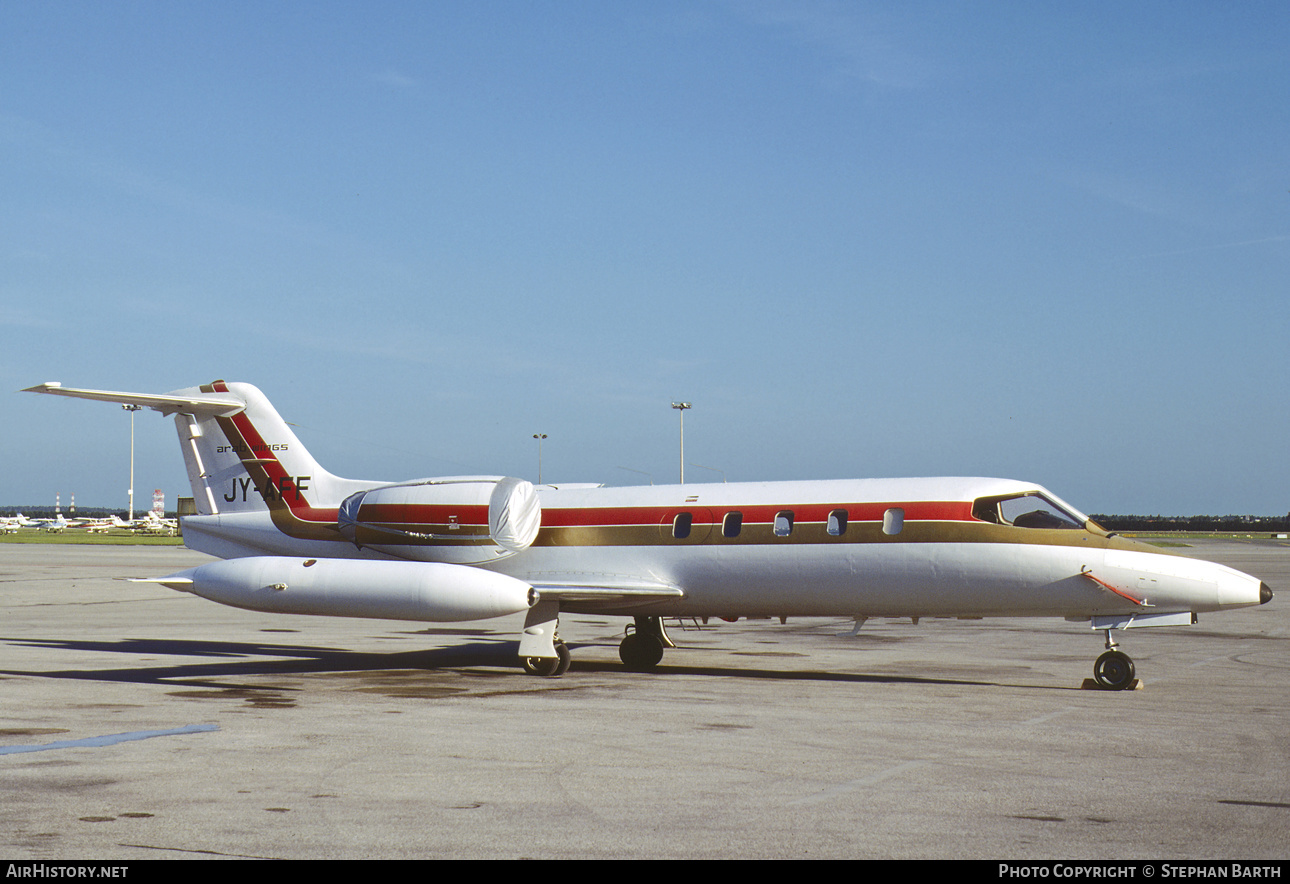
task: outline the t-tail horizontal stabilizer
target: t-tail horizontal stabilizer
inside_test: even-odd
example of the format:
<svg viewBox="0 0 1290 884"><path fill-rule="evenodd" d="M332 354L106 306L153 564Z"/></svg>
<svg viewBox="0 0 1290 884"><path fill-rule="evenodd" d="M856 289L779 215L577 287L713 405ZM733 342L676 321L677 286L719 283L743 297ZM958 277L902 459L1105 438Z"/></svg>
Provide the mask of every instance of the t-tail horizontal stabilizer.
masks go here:
<svg viewBox="0 0 1290 884"><path fill-rule="evenodd" d="M242 411L246 404L242 399L228 394L147 394L62 387L59 382L47 382L22 391L27 392L42 393L146 407L166 414L185 413L197 415L228 416Z"/></svg>

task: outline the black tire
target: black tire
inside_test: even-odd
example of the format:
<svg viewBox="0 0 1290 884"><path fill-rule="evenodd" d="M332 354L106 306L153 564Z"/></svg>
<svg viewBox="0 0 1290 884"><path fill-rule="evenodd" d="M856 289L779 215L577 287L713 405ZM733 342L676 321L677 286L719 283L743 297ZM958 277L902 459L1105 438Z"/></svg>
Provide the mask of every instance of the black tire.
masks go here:
<svg viewBox="0 0 1290 884"><path fill-rule="evenodd" d="M554 677L560 665L560 657L528 657L522 658L522 665L527 674L543 677Z"/></svg>
<svg viewBox="0 0 1290 884"><path fill-rule="evenodd" d="M558 663L552 677L557 677L561 676L567 672L571 664L571 653L566 644L562 641L557 641L554 646L558 656Z"/></svg>
<svg viewBox="0 0 1290 884"><path fill-rule="evenodd" d="M1116 650L1104 652L1097 660L1094 667L1094 679L1101 688L1108 690L1125 690L1132 686L1135 680L1135 669L1133 661L1128 655Z"/></svg>
<svg viewBox="0 0 1290 884"><path fill-rule="evenodd" d="M620 645L620 657L626 668L632 671L649 671L655 668L662 658L665 647L657 636L636 632L625 637Z"/></svg>
<svg viewBox="0 0 1290 884"><path fill-rule="evenodd" d="M557 657L528 657L522 658L522 665L527 674L542 677L558 677L567 672L571 664L571 654L566 644L562 641L555 641L554 646Z"/></svg>

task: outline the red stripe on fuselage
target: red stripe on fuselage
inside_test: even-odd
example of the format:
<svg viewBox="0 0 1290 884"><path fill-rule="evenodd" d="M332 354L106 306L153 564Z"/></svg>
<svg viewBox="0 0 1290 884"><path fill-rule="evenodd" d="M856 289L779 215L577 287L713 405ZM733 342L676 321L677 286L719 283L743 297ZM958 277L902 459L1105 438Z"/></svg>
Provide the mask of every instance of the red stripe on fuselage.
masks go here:
<svg viewBox="0 0 1290 884"><path fill-rule="evenodd" d="M719 524L728 512L741 512L743 524L772 524L779 512L791 511L797 522L827 522L830 513L840 509L846 512L848 521L882 521L887 510L894 508L903 509L905 521L976 521L972 515L972 501L924 501L916 502L806 504L758 505L745 507L737 504L710 506L695 502L663 507L542 508L542 527L596 527L642 525L655 525L679 512L692 512L695 524Z"/></svg>

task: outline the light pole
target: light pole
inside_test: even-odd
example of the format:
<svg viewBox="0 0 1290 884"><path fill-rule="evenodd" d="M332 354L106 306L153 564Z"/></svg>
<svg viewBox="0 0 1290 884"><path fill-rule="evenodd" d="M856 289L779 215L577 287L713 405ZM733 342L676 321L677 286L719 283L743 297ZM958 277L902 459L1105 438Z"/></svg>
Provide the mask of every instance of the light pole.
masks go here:
<svg viewBox="0 0 1290 884"><path fill-rule="evenodd" d="M690 409L693 406L688 402L672 402L671 407L679 411L680 423L680 484L684 484L684 410Z"/></svg>
<svg viewBox="0 0 1290 884"><path fill-rule="evenodd" d="M547 434L533 434L533 438L538 441L538 460L539 464L538 479L538 484L542 485L542 441L548 438Z"/></svg>
<svg viewBox="0 0 1290 884"><path fill-rule="evenodd" d="M123 404L122 408L130 413L130 473L128 494L129 500L128 517L128 521L133 521L134 470L134 450L135 446L134 429L134 413L141 410L142 406L135 404Z"/></svg>

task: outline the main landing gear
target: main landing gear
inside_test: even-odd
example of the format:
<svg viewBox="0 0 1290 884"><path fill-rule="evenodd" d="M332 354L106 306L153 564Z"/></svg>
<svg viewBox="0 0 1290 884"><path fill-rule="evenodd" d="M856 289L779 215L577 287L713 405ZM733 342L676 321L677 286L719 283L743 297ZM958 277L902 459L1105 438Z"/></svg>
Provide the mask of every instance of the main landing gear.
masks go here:
<svg viewBox="0 0 1290 884"><path fill-rule="evenodd" d="M637 616L633 626L629 626L628 631L620 645L620 657L626 668L631 671L645 672L653 670L662 659L665 647L676 647L668 637L659 617Z"/></svg>
<svg viewBox="0 0 1290 884"><path fill-rule="evenodd" d="M566 643L558 637L558 606L551 605L543 609L541 604L530 609L520 647L521 664L527 674L543 677L559 677L569 670L571 655ZM668 637L660 617L637 616L620 645L620 656L627 670L644 672L653 670L661 660L665 648L676 646Z"/></svg>
<svg viewBox="0 0 1290 884"><path fill-rule="evenodd" d="M569 670L571 655L566 643L558 637L558 604L541 602L530 609L520 644L521 665L527 674L543 677L559 677ZM637 616L633 625L627 626L627 633L620 645L620 656L627 670L644 672L653 670L661 660L665 649L676 647L667 635L660 617Z"/></svg>
<svg viewBox="0 0 1290 884"><path fill-rule="evenodd" d="M1094 681L1097 687L1104 690L1125 690L1134 688L1137 684L1134 663L1128 655L1121 651L1111 637L1111 629L1106 629L1106 650L1096 661L1094 667Z"/></svg>

